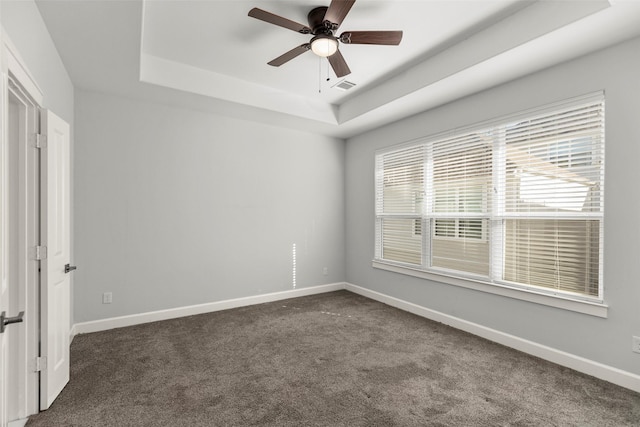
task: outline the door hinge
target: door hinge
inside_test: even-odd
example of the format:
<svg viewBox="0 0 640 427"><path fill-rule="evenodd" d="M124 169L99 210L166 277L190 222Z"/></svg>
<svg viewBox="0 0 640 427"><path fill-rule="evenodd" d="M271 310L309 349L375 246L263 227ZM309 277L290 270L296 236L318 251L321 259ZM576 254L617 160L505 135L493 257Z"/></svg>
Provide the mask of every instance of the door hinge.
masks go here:
<svg viewBox="0 0 640 427"><path fill-rule="evenodd" d="M47 369L47 358L45 357L36 357L35 362L35 372L39 372L44 371Z"/></svg>
<svg viewBox="0 0 640 427"><path fill-rule="evenodd" d="M46 147L47 139L46 135L41 134L37 133L36 135L35 133L35 147L39 149L45 148Z"/></svg>
<svg viewBox="0 0 640 427"><path fill-rule="evenodd" d="M35 249L35 259L38 260L43 260L47 258L47 247L45 246L36 246Z"/></svg>

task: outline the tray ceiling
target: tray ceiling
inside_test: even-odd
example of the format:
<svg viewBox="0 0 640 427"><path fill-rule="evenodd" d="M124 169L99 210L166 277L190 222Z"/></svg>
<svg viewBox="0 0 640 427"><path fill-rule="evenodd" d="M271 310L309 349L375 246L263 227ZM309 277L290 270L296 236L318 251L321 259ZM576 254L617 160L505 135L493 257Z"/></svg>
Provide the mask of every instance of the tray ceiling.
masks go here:
<svg viewBox="0 0 640 427"><path fill-rule="evenodd" d="M463 0L457 1L391 1L357 0L338 32L349 30L404 30L403 42L398 46L346 45L339 47L353 72L344 79L356 85L345 92L332 87L344 80L336 78L326 61L309 52L279 67L270 67L267 62L292 48L308 41L310 37L248 17L247 13L254 6L302 23L311 9L322 4L315 1L223 1L155 0L105 1L37 0L38 7L75 85L82 88L153 100L190 108L203 109L278 125L347 137L422 110L436 106L640 34L640 2L594 0L576 1Z"/></svg>

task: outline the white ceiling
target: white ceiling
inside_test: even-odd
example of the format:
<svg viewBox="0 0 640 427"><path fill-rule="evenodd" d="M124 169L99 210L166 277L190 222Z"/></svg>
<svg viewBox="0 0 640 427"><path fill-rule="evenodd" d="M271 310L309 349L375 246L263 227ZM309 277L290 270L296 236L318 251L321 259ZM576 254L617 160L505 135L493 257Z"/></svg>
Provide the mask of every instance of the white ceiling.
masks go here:
<svg viewBox="0 0 640 427"><path fill-rule="evenodd" d="M261 1L113 0L37 0L38 7L74 83L79 88L150 100L341 137L347 137L403 117L453 100L635 36L640 35L640 1L576 0L572 1L468 0L387 1L357 0L337 33L347 30L404 30L400 46L342 45L341 50L352 71L345 79L357 85L345 93L331 87L339 82L325 61L308 52L279 67L270 67L266 62L307 41L310 37L246 16L254 6L304 24L309 10L320 5L328 5L329 0Z"/></svg>
<svg viewBox="0 0 640 427"><path fill-rule="evenodd" d="M307 25L307 13L316 6L324 4L322 0L276 1L260 1L253 0L219 2L147 1L144 10L143 53L149 54L278 90L328 103L339 103L348 93L328 89L338 81L331 71L330 82L326 82L328 61L315 56L310 52L280 67L267 66L268 61L301 44L309 41L312 35L304 35L248 17L247 12L255 6ZM389 2L358 0L341 25L338 34L346 30L404 30L404 40L399 46L343 45L341 51L351 66L352 72L347 79L357 84L355 91L423 55L481 22L491 19L516 1L401 1ZM317 92L322 82L322 94Z"/></svg>

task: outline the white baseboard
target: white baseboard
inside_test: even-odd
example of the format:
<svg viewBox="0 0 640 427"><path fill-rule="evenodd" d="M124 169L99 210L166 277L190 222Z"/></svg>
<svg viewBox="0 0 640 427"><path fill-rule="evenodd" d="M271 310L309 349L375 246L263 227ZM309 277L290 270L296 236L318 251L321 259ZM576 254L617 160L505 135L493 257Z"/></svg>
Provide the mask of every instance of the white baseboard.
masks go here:
<svg viewBox="0 0 640 427"><path fill-rule="evenodd" d="M26 419L15 420L10 422L8 422L7 427L24 427L28 421L28 418L24 418Z"/></svg>
<svg viewBox="0 0 640 427"><path fill-rule="evenodd" d="M431 320L439 322L503 345L592 376L635 391L640 393L640 376L629 372L546 346L512 335L430 309L393 297L355 285L347 283L345 289L349 291Z"/></svg>
<svg viewBox="0 0 640 427"><path fill-rule="evenodd" d="M295 289L278 292L221 301L189 306L156 311L124 316L79 323L74 324L71 330L72 337L78 334L95 332L152 322L230 309L281 300L329 292L345 289L346 283L329 284Z"/></svg>
<svg viewBox="0 0 640 427"><path fill-rule="evenodd" d="M77 336L77 331L76 324L73 324L69 332L69 344L71 344L75 336L76 334Z"/></svg>

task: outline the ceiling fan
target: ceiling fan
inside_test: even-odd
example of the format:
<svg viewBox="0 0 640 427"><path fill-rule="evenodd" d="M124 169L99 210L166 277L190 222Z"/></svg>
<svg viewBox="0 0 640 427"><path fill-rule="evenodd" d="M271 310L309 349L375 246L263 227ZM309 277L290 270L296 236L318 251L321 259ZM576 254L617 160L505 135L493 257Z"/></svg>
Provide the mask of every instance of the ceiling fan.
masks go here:
<svg viewBox="0 0 640 427"><path fill-rule="evenodd" d="M327 57L329 62L337 77L342 77L350 74L350 70L338 47L339 43L348 44L397 45L402 41L403 31L345 31L339 36L334 35L356 0L332 0L329 6L317 7L310 11L307 18L309 25L307 26L258 8L251 9L248 16L276 25L304 34L310 34L314 36L310 41L295 48L272 60L268 64L277 67L310 50L320 57Z"/></svg>

